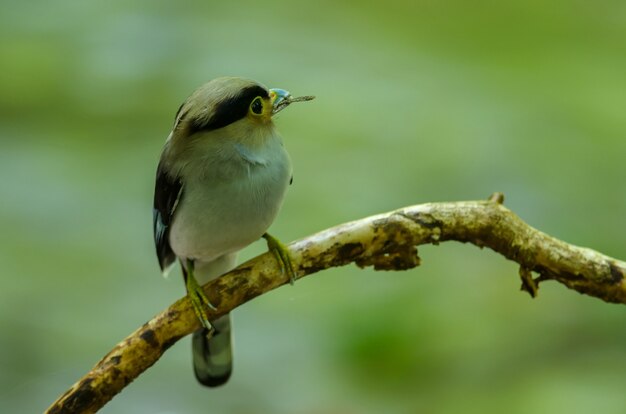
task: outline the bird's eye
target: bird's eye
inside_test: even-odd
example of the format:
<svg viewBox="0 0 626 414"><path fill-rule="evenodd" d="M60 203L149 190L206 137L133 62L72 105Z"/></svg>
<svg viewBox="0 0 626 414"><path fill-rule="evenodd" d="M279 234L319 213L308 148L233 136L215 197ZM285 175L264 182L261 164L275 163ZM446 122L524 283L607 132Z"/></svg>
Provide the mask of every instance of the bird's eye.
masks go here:
<svg viewBox="0 0 626 414"><path fill-rule="evenodd" d="M251 112L257 115L261 115L263 112L263 102L261 97L259 96L258 96L251 102L250 107Z"/></svg>

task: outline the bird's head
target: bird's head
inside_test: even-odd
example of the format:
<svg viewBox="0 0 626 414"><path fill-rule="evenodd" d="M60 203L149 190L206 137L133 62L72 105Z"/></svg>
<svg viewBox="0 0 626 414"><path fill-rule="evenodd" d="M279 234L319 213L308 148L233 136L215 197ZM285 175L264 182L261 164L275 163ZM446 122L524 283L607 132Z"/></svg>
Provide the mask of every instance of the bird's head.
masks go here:
<svg viewBox="0 0 626 414"><path fill-rule="evenodd" d="M292 103L312 99L314 97L304 97L294 98L284 89L269 89L255 81L237 77L221 77L210 81L199 88L181 105L175 117L174 127L167 141L162 158L165 165L172 165L171 170L182 168L192 160L196 161L206 157L217 157L230 158L229 150L245 148L253 152L258 148L262 148L270 139L277 137L272 120L273 116Z"/></svg>
<svg viewBox="0 0 626 414"><path fill-rule="evenodd" d="M254 80L236 77L221 77L212 80L199 88L182 104L176 115L174 129L184 136L189 136L202 132L207 132L221 129L237 123L240 128L247 129L258 127L271 126L273 116L292 102L290 93L282 89L269 89Z"/></svg>

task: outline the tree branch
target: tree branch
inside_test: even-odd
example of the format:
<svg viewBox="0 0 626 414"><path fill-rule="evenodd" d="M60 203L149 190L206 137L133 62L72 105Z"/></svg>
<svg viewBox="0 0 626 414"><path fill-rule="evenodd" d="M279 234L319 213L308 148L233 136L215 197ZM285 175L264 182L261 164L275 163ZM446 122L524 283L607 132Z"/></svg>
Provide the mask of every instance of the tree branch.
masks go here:
<svg viewBox="0 0 626 414"><path fill-rule="evenodd" d="M597 297L607 302L626 303L626 263L606 256L593 250L568 244L530 227L511 211L501 205L503 197L497 192L489 200L448 203L432 203L408 207L337 226L292 243L288 246L299 278L331 267L342 266L354 262L360 267L373 266L378 270L407 270L419 265L416 246L453 240L489 248L520 264L521 288L534 296L541 281L555 280L578 292ZM81 379L48 408L47 413L94 413L144 371L156 362L167 349L180 339L198 329L200 325L187 298L182 298L142 326L117 345ZM234 270L204 286L205 292L218 310L210 315L211 320L229 312L240 305L289 281L286 275L281 274L272 255L265 253L243 264ZM539 275L533 279L531 271Z"/></svg>

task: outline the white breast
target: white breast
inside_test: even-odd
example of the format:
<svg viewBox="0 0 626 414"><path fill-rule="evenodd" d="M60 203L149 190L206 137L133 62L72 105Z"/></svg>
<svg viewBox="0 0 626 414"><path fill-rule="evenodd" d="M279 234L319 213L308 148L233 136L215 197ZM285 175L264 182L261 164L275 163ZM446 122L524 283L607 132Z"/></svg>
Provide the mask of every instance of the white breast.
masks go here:
<svg viewBox="0 0 626 414"><path fill-rule="evenodd" d="M178 257L194 259L203 262L209 262L223 255L235 252L257 240L266 232L278 213L291 177L291 165L289 157L284 148L280 136L273 134L264 145L253 150L239 144L233 144L226 152L221 145L219 153L215 152L215 148L204 148L206 156L198 159L197 165L190 164L184 171L183 195L176 209L170 233L170 245Z"/></svg>

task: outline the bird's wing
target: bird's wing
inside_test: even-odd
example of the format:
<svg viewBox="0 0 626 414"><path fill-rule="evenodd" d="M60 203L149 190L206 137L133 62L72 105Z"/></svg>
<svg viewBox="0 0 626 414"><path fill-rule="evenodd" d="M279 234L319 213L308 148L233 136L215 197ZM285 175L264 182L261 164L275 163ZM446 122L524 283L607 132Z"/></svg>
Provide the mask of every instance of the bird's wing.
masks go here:
<svg viewBox="0 0 626 414"><path fill-rule="evenodd" d="M177 206L183 192L183 187L182 182L178 177L173 177L166 173L161 161L157 169L154 200L153 211L153 225L155 246L161 270L165 273L171 264L176 260L176 256L171 247L169 241L169 236L170 226Z"/></svg>

